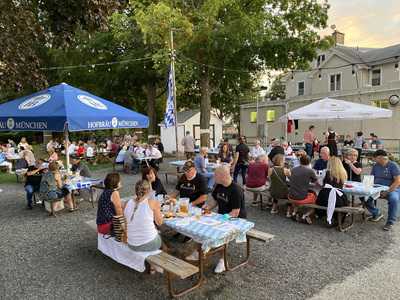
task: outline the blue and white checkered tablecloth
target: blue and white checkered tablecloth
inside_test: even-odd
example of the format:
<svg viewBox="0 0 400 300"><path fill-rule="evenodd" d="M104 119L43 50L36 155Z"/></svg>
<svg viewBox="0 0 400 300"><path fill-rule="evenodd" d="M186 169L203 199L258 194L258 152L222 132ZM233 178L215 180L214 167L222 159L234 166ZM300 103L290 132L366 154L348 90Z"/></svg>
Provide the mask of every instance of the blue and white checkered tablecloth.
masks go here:
<svg viewBox="0 0 400 300"><path fill-rule="evenodd" d="M181 168L183 167L186 161L187 160L181 160L177 161L173 161L169 162L170 165ZM212 170L216 169L219 165L216 163L214 163L210 162L206 164L206 168L210 170Z"/></svg>
<svg viewBox="0 0 400 300"><path fill-rule="evenodd" d="M100 184L104 181L100 179L86 178L79 179L81 180L72 179L67 183L65 185L66 188L71 191L73 190L86 189L90 188L93 184L94 185Z"/></svg>
<svg viewBox="0 0 400 300"><path fill-rule="evenodd" d="M390 188L387 186L380 185L374 184L373 188L367 189L366 189L364 185L360 182L348 181L346 181L342 191L345 193L353 196L366 197L372 197L373 199L377 199L382 191L386 191ZM348 187L348 185L350 185L353 187Z"/></svg>
<svg viewBox="0 0 400 300"><path fill-rule="evenodd" d="M224 220L223 216L219 214L216 214L212 216L202 216L199 221L194 218L196 217L178 218L168 219L164 221L165 225L178 232L193 239L196 242L202 245L202 250L207 253L210 249L218 247L228 243L233 240L237 242L242 242L246 241L246 233L254 227L254 223L240 218L228 220ZM206 224L208 220L216 221L217 224Z"/></svg>

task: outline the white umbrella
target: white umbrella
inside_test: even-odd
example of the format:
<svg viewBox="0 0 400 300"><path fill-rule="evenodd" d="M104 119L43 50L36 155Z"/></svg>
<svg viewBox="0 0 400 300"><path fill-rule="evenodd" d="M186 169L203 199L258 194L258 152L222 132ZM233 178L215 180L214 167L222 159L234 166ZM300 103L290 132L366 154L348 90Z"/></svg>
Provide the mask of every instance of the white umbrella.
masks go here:
<svg viewBox="0 0 400 300"><path fill-rule="evenodd" d="M383 109L368 105L328 98L323 99L315 102L290 112L278 119L282 122L287 122L287 120L329 120L336 119L359 120L369 119L388 118L392 118L392 111L388 109Z"/></svg>

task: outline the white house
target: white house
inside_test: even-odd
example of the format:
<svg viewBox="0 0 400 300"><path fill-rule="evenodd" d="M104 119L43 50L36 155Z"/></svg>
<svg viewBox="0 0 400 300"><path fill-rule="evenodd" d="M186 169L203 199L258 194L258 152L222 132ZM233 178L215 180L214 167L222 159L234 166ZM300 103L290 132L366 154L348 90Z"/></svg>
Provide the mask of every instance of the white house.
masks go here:
<svg viewBox="0 0 400 300"><path fill-rule="evenodd" d="M187 130L196 139L196 145L200 146L200 110L186 110L188 111L179 112L177 113L178 127L178 135L179 151L183 153L183 147L181 146L181 142ZM214 113L211 112L210 123L210 148L216 147L219 143L222 138L223 121L217 117ZM175 141L175 127L166 128L162 122L160 125L159 123L161 135L161 141L164 146L165 152L170 153L174 152L176 150Z"/></svg>
<svg viewBox="0 0 400 300"><path fill-rule="evenodd" d="M344 34L335 31L333 35L336 42L335 46L326 50L320 50L317 57L311 62L309 71L297 71L286 75L283 80L285 87L286 99L260 102L258 106L254 103L245 104L241 106L241 134L246 135L249 139L263 136L263 128L268 127L267 137L280 137L285 136L285 124L276 120L286 113L327 97L338 99L390 109L394 112L391 119L385 119L350 121L303 121L298 123L298 129L288 135L288 139L293 142L302 142L304 130L312 124L316 126L318 135L322 140L322 131L326 130L327 126L331 126L341 135L349 134L353 136L356 131L363 131L366 138L370 133L374 133L385 140L385 146L391 148L399 147L400 133L398 125L400 118L400 44L387 47L374 49L344 46Z"/></svg>

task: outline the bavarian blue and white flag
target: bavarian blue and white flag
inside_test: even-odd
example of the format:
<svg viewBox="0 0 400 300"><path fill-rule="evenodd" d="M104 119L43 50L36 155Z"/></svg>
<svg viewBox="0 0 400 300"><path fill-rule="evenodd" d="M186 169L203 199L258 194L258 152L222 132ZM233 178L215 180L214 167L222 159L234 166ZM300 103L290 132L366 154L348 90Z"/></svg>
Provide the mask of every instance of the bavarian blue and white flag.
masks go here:
<svg viewBox="0 0 400 300"><path fill-rule="evenodd" d="M168 84L168 94L167 99L166 110L164 120L165 125L167 128L175 125L174 103L174 96L173 77L173 75L170 69L169 73Z"/></svg>

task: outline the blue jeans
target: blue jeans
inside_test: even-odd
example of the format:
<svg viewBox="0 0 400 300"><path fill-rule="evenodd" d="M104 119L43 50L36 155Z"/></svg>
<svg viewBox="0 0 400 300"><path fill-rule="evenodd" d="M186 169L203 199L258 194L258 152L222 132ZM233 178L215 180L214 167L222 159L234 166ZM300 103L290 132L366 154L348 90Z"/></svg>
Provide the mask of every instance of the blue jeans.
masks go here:
<svg viewBox="0 0 400 300"><path fill-rule="evenodd" d="M31 185L27 185L23 188L25 188L27 201L28 206L32 206L32 202L34 190L34 187Z"/></svg>
<svg viewBox="0 0 400 300"><path fill-rule="evenodd" d="M308 156L312 158L313 156L313 148L312 144L306 143L305 146L305 152L306 152Z"/></svg>
<svg viewBox="0 0 400 300"><path fill-rule="evenodd" d="M400 188L397 188L395 191L388 193L387 199L388 203L388 213L387 224L393 224L396 222L398 210L398 206L400 199ZM367 201L366 206L369 211L372 215L374 217L375 217L380 214L380 210L374 205L374 200L370 197Z"/></svg>
<svg viewBox="0 0 400 300"><path fill-rule="evenodd" d="M241 173L243 184L244 186L246 183L246 178L247 170L248 166L246 165L240 164L236 164L235 167L233 177L234 182L236 183L239 172Z"/></svg>
<svg viewBox="0 0 400 300"><path fill-rule="evenodd" d="M203 172L200 174L207 178L208 186L209 189L212 189L214 185L215 181L214 178L214 174L210 172Z"/></svg>

